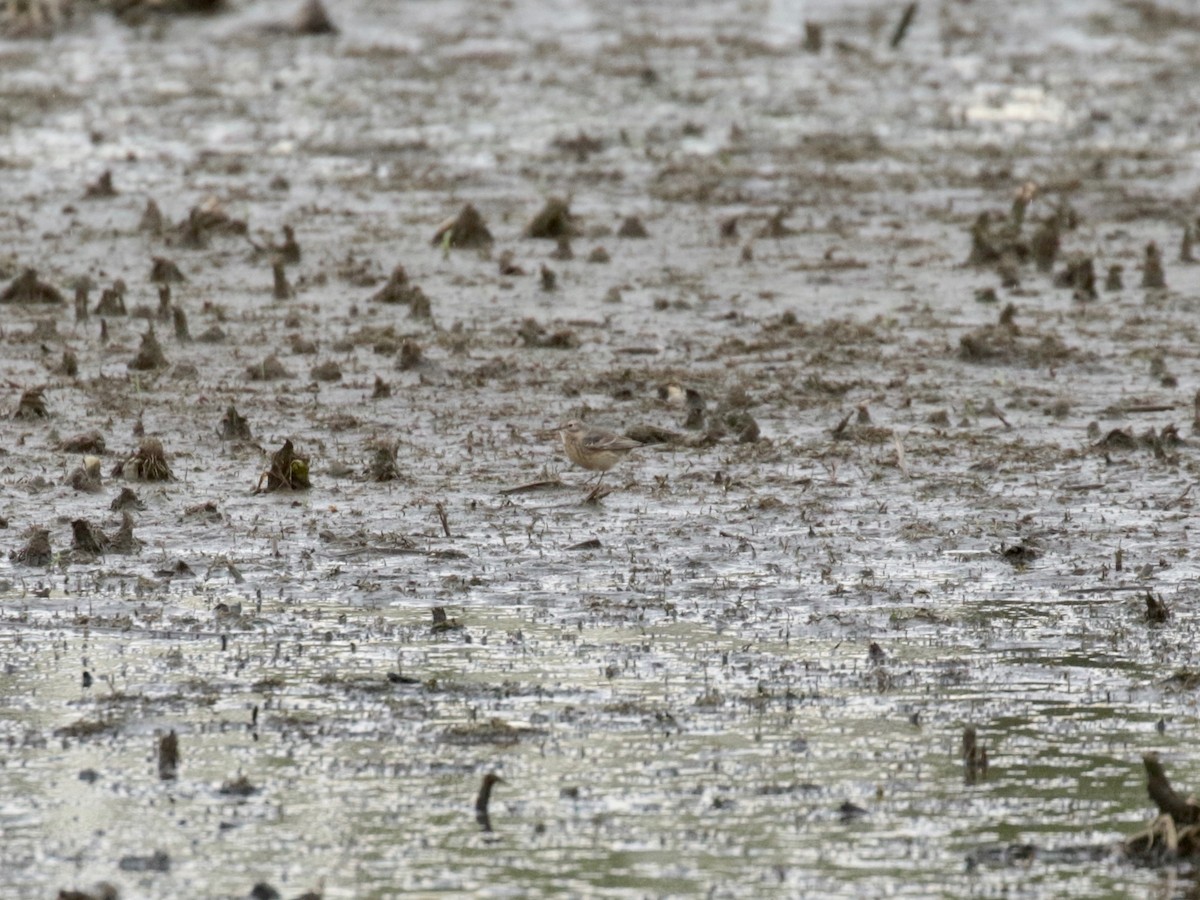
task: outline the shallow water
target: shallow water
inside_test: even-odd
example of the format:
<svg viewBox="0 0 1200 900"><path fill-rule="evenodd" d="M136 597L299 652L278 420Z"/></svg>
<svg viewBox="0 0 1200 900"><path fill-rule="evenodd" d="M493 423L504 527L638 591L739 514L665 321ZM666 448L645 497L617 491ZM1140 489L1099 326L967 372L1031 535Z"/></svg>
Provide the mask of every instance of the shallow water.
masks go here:
<svg viewBox="0 0 1200 900"><path fill-rule="evenodd" d="M8 420L0 433L6 549L21 548L28 526L48 527L56 558L48 568L0 560L1 869L7 897L36 897L109 880L127 897L243 896L262 879L290 897L321 885L329 898L419 893L771 896L1179 896L1195 884L1189 868L1137 868L1110 851L1151 817L1140 754L1157 749L1181 790L1200 781L1195 694L1168 679L1197 669L1193 525L1196 268L1177 261L1181 224L1196 188L1187 94L1170 89L1200 48L1200 31L1154 28L1136 10L1096 0L1053 15L986 2L921 11L898 52L886 49L895 14L862 4L715 3L697 5L406 3L363 2L332 11L342 34L320 39L265 37L255 27L292 11L273 2L134 30L96 14L46 42L0 42L0 275L32 266L69 296L72 278L128 282L127 306L158 306L149 258L171 257L189 280L171 287L195 337L219 325L225 341L182 343L156 323L170 368L131 374L145 318L75 319L69 307L4 306L6 410L27 387L45 384L48 419ZM1031 221L1066 199L1080 214L1062 249L1124 266L1124 288L1085 305L1027 264L1011 289L990 269L963 266L978 211L1006 211L1022 182L1040 184ZM712 420L744 404L764 439L639 450L606 477L612 494L583 506L584 478L540 432L574 415L620 428L646 423L683 432L684 411L658 398L672 380L700 390ZM149 197L173 224L212 195L264 245L292 223L304 257L287 271L297 297L273 301L270 264L233 234L195 251L136 229ZM136 424L163 441L175 481L137 484L139 554L85 558L70 551L73 518L116 530L114 465L137 449ZM964 362L958 343L1013 302L1022 337L1057 336L1071 352L1053 361ZM581 229L569 262L519 232L549 194L569 196ZM471 201L497 237L490 255L430 246L437 225ZM285 437L311 459L311 491L254 495L252 490ZM95 428L106 437L101 493L80 493L63 482L80 461L59 440ZM370 299L398 263L431 299L432 321ZM959 754L964 726L974 724L991 757L987 779L968 784ZM364 477L373 438L397 440L399 478L381 485ZM573 333L576 349L526 347L519 334L524 318ZM1183 439L1116 450L1100 437L1173 424ZM1168 291L1143 291L1139 263L1149 240L1163 248ZM174 728L184 757L177 780L158 780L155 743ZM499 772L489 835L475 824L473 800L483 772ZM230 402L251 421L252 443L214 439ZM825 25L821 53L797 50L796 14ZM263 383L244 373L274 352L295 377ZM1145 592L1161 594L1174 613L1162 627L1144 621ZM119 862L165 851L169 872L129 872ZM108 168L119 195L83 200L84 188ZM403 339L420 344L424 366L397 369ZM563 487L521 494L505 490L560 473ZM651 238L620 239L614 230L636 213ZM218 791L242 774L260 791L242 799ZM432 631L430 607L444 607L462 630ZM1002 860L1003 847L1036 844L1033 861ZM792 233L755 237L779 209ZM66 347L78 355L77 377L54 372ZM309 369L333 361L342 380L315 381ZM505 249L528 275L497 274ZM555 292L538 288L542 263L558 274ZM721 240L719 223L739 215L738 237Z"/></svg>

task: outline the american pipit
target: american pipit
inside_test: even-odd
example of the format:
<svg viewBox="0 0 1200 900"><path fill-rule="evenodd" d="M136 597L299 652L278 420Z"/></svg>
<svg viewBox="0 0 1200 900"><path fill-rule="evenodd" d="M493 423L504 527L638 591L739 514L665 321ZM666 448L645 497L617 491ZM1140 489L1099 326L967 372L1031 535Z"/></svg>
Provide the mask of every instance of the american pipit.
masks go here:
<svg viewBox="0 0 1200 900"><path fill-rule="evenodd" d="M585 469L601 473L593 489L593 496L607 471L611 468L630 451L643 445L639 442L606 430L587 427L577 420L570 420L559 429L565 452L570 460Z"/></svg>

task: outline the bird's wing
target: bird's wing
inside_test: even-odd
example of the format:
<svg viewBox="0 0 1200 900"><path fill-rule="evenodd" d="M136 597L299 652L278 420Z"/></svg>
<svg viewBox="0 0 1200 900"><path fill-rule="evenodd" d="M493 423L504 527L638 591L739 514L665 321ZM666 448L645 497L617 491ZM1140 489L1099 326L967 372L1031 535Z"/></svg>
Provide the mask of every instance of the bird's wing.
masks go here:
<svg viewBox="0 0 1200 900"><path fill-rule="evenodd" d="M592 450L618 452L630 450L642 446L640 442L613 434L594 434L585 436L583 440L585 447Z"/></svg>

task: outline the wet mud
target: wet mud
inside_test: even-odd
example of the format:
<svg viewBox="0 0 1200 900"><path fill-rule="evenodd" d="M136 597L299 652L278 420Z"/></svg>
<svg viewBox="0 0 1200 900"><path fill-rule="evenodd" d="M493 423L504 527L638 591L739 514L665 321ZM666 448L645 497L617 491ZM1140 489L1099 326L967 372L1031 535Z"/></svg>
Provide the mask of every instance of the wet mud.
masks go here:
<svg viewBox="0 0 1200 900"><path fill-rule="evenodd" d="M1092 0L1052 11L1006 4L483 2L357 2L317 9L243 2L201 17L79 8L38 35L0 39L0 741L0 865L8 897L113 889L123 897L418 894L807 896L1180 895L1194 887L1197 687L1195 504L1199 275L1190 248L1197 226L1193 79L1200 25L1182 4ZM567 459L557 429L570 419L617 434L622 452L602 480Z"/></svg>

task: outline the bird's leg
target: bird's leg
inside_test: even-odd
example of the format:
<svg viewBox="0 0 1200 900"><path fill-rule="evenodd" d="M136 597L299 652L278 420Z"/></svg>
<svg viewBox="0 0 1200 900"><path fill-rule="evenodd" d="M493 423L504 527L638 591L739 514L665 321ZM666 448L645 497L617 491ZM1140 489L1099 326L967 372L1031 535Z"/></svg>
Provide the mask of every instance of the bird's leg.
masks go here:
<svg viewBox="0 0 1200 900"><path fill-rule="evenodd" d="M588 503L595 502L598 498L599 500L601 484L606 473L607 472L602 471L596 481L591 490L585 498L584 503Z"/></svg>

